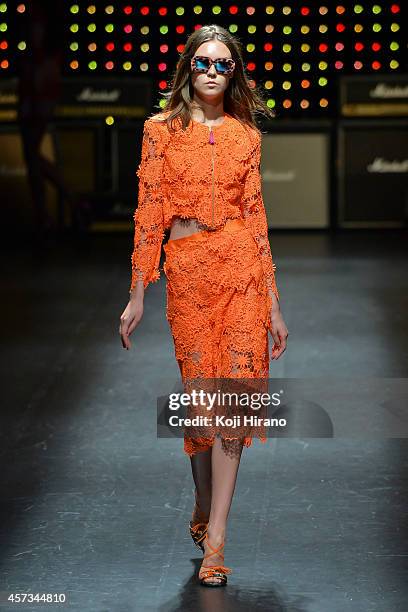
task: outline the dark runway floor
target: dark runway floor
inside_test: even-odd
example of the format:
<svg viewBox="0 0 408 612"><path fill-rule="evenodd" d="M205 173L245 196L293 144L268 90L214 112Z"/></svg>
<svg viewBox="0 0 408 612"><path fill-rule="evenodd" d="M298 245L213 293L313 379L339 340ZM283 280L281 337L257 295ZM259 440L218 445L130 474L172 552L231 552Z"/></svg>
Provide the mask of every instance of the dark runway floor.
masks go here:
<svg viewBox="0 0 408 612"><path fill-rule="evenodd" d="M118 332L119 318L128 300L131 239L118 236L93 236L87 244L65 242L42 253L32 253L24 244L3 253L1 306L3 324L2 367L4 396L1 417L1 611L65 610L83 612L183 611L358 612L403 612L408 602L407 573L408 448L407 439L325 438L269 439L265 446L257 441L243 453L227 534L225 563L234 570L225 589L205 589L196 584L201 555L193 545L187 529L193 505L193 484L188 457L183 453L182 439L156 439L156 398L171 391L179 376L165 313L165 277L146 291L144 320L132 337L132 351L122 349ZM271 362L271 377L289 378L346 377L407 378L407 261L400 232L347 233L335 236L312 232L273 235L272 245L284 318L290 333L288 349L280 360ZM11 593L65 594L67 603L12 604L5 601Z"/></svg>

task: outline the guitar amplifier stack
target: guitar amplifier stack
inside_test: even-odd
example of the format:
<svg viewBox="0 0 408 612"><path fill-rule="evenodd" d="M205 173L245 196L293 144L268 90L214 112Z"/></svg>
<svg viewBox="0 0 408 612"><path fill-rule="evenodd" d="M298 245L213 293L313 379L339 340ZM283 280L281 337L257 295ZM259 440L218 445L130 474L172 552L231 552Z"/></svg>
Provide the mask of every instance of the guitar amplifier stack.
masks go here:
<svg viewBox="0 0 408 612"><path fill-rule="evenodd" d="M289 123L273 121L267 124L267 131L262 138L262 157L261 161L262 191L269 229L326 229L330 223L330 146L331 140L330 123L326 121L298 121Z"/></svg>
<svg viewBox="0 0 408 612"><path fill-rule="evenodd" d="M408 74L393 75L365 75L341 77L339 83L339 119L335 121L320 120L304 121L275 120L265 125L262 147L262 188L269 226L273 228L327 228L334 225L345 228L406 227L408 212ZM152 80L147 78L100 78L96 76L91 78L62 78L62 94L44 138L43 155L56 163L67 185L92 201L94 223L90 230L132 228L132 216L137 200L137 166L140 156L143 122L153 109ZM0 174L3 208L18 223L30 217L23 208L31 208L17 114L18 101L17 79L2 79L0 83ZM47 185L47 195L51 208L55 207L55 190Z"/></svg>
<svg viewBox="0 0 408 612"><path fill-rule="evenodd" d="M385 227L403 227L407 225L408 215L408 75L384 75L343 77L340 83L340 112L343 118L338 122L337 143L338 167L338 224L342 227L354 228Z"/></svg>
<svg viewBox="0 0 408 612"><path fill-rule="evenodd" d="M90 230L131 228L137 192L136 168L139 154L139 143L144 119L151 111L152 92L150 79L134 78L117 78L101 79L97 77L90 79L62 78L62 95L54 109L53 116L44 135L42 154L57 165L67 186L92 201L94 223ZM18 118L18 84L16 78L0 80L0 177L3 205L10 225L19 225L25 221L29 224L32 218L32 212ZM47 182L47 208L56 215L56 190Z"/></svg>

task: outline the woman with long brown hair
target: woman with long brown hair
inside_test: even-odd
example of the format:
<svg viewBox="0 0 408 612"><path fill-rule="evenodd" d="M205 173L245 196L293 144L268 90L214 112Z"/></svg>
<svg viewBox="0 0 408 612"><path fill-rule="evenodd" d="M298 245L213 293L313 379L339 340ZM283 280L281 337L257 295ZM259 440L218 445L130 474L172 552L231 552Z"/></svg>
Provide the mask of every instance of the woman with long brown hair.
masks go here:
<svg viewBox="0 0 408 612"><path fill-rule="evenodd" d="M189 37L179 61L163 113L148 118L144 124L141 161L138 169L139 185L138 206L134 214L135 228L130 299L121 317L120 330L123 347L129 349L131 345L129 337L142 318L144 293L148 284L159 279L159 265L165 229L170 229L169 241L164 245L167 301L166 315L173 337L176 356L185 388L192 389L196 381L264 381L269 377L269 358L278 359L285 350L288 331L281 313L268 234L266 215L262 198L260 173L261 135L253 116L258 110L270 117L274 116L255 89L251 87L245 75L240 43L219 25L209 25L197 30ZM249 447L254 437L266 442L265 426L257 424L226 429L219 424L184 428L184 450L190 458L195 488L195 505L189 527L192 539L205 552L199 575L200 583L206 586L225 586L230 569L224 565L224 547L227 523L243 446ZM208 414L208 407L190 407L189 415ZM270 358L268 333L272 335L273 345Z"/></svg>

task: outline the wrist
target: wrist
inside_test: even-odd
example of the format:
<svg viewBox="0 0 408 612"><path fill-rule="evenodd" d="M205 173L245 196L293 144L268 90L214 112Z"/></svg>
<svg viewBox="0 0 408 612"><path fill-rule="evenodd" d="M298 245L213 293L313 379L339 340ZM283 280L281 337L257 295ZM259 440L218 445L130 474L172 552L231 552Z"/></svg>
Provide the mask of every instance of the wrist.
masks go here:
<svg viewBox="0 0 408 612"><path fill-rule="evenodd" d="M143 295L139 295L132 293L134 294L129 294L129 302L132 303L143 303L144 299L144 297Z"/></svg>
<svg viewBox="0 0 408 612"><path fill-rule="evenodd" d="M280 310L280 306L279 301L276 295L271 288L270 290L269 288L269 294L271 302L271 311L274 312L279 312Z"/></svg>
<svg viewBox="0 0 408 612"><path fill-rule="evenodd" d="M135 285L131 291L129 291L129 301L133 303L138 302L136 303L143 302L144 296L144 288L143 281L137 281Z"/></svg>

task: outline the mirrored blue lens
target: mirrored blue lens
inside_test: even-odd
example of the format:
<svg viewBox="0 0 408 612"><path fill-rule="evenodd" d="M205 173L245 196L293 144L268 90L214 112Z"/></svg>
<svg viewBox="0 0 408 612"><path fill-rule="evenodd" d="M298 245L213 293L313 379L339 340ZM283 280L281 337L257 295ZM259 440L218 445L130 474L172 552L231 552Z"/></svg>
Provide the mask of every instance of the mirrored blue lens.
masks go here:
<svg viewBox="0 0 408 612"><path fill-rule="evenodd" d="M216 70L219 73L226 72L229 68L228 64L224 61L220 61L215 64Z"/></svg>
<svg viewBox="0 0 408 612"><path fill-rule="evenodd" d="M208 60L200 59L196 59L195 63L197 68L197 69L204 70L204 69L207 70L209 69L209 64Z"/></svg>
<svg viewBox="0 0 408 612"><path fill-rule="evenodd" d="M209 60L205 59L201 59L197 58L195 61L196 68L197 70L201 70L208 71L210 66L210 64ZM217 72L220 73L224 73L228 71L229 70L229 66L227 62L223 60L216 62L215 67Z"/></svg>

